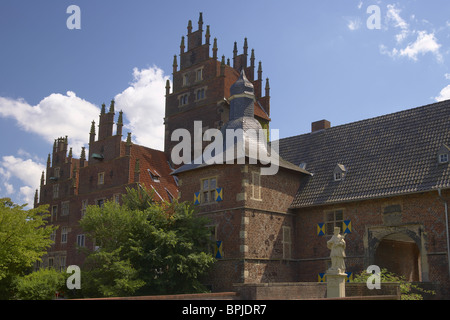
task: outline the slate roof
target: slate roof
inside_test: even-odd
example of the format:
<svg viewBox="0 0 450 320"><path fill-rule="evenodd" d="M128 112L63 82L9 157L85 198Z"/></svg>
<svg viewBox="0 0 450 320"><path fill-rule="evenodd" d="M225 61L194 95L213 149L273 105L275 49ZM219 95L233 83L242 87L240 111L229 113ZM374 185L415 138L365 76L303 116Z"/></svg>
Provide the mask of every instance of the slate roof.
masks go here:
<svg viewBox="0 0 450 320"><path fill-rule="evenodd" d="M352 123L280 140L279 152L284 159L296 165L306 163L305 169L313 174L313 176L304 176L291 207L296 208L398 195L432 190L450 188L450 163L439 164L437 156L443 145L450 146L450 100ZM346 171L343 181L334 181L333 173L338 165L343 165Z"/></svg>

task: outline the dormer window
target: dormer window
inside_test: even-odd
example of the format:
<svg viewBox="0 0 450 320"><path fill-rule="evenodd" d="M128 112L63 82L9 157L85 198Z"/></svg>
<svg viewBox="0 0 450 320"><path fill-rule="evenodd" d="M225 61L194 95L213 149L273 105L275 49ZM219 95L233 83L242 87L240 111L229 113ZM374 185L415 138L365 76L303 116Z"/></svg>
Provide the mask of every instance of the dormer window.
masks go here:
<svg viewBox="0 0 450 320"><path fill-rule="evenodd" d="M439 149L438 154L438 163L440 164L444 164L449 162L450 152L450 148L446 145L445 144Z"/></svg>
<svg viewBox="0 0 450 320"><path fill-rule="evenodd" d="M160 176L158 172L156 170L152 169L147 169L148 172L153 182L160 182Z"/></svg>
<svg viewBox="0 0 450 320"><path fill-rule="evenodd" d="M334 181L341 181L345 178L346 172L347 171L344 165L340 164L336 164L338 165L336 166L333 173Z"/></svg>

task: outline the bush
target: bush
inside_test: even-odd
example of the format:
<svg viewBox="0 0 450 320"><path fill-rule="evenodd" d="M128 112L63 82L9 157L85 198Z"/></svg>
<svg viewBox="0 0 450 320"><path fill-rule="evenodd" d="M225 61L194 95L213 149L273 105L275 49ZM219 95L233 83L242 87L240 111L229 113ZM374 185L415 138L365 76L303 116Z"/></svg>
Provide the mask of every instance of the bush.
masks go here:
<svg viewBox="0 0 450 320"><path fill-rule="evenodd" d="M55 293L64 291L66 287L65 286L66 276L63 274L53 269L41 269L26 276L15 278L15 298L21 300L51 300L55 298Z"/></svg>
<svg viewBox="0 0 450 320"><path fill-rule="evenodd" d="M387 269L383 268L380 273L380 277L381 283L386 282L397 282L400 284L401 300L423 300L422 294L430 294L434 295L436 293L433 291L425 290L416 285L406 281L404 277L395 274L388 271ZM362 283L366 283L368 279L373 274L369 273L368 274L365 270L360 273L355 275L352 282Z"/></svg>

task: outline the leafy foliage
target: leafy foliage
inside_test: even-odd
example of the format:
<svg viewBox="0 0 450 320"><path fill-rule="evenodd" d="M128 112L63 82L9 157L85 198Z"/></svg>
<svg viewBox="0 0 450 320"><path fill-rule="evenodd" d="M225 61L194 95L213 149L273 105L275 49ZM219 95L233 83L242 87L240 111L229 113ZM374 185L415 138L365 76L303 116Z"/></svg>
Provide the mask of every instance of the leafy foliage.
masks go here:
<svg viewBox="0 0 450 320"><path fill-rule="evenodd" d="M89 237L95 240L98 250L89 252L84 269L83 283L90 282L87 286L82 286L85 295L94 296L115 296L139 294L165 294L199 292L205 290L198 279L202 275L206 273L215 260L211 254L204 252L208 249L210 233L206 227L208 220L196 216L192 207L187 203L153 202L152 193L143 188L139 187L135 189L128 189L121 206L113 202L106 202L104 207L90 206L80 224Z"/></svg>
<svg viewBox="0 0 450 320"><path fill-rule="evenodd" d="M17 277L15 281L15 298L21 300L50 300L54 298L56 291L63 292L66 290L66 275L51 268L49 269L41 269L23 277Z"/></svg>
<svg viewBox="0 0 450 320"><path fill-rule="evenodd" d="M36 261L40 261L42 257L53 242L49 237L55 228L54 226L46 226L47 222L45 219L48 215L47 206L42 206L38 208L28 210L24 210L26 205L19 205L15 204L8 198L2 198L0 201L0 299L8 299L13 295L15 279L26 274L31 268Z"/></svg>
<svg viewBox="0 0 450 320"><path fill-rule="evenodd" d="M405 280L405 277L397 275L393 273L388 271L385 267L380 270L380 279L381 283L386 282L397 282L400 284L401 300L423 300L423 294L429 294L434 295L435 291L425 290L414 284ZM366 283L368 279L373 274L363 271L360 273L355 275L352 282Z"/></svg>

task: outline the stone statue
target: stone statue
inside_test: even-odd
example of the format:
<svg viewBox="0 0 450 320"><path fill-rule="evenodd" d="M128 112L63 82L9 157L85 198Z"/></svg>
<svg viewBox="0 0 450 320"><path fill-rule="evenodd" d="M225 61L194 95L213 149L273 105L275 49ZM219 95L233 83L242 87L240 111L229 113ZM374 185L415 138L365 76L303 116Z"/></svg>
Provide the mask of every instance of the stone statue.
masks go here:
<svg viewBox="0 0 450 320"><path fill-rule="evenodd" d="M331 249L330 257L331 259L332 265L328 272L328 273L345 274L345 265L344 258L346 257L345 252L346 244L344 239L346 235L340 235L340 228L335 226L334 230L334 234L331 239L327 241L327 245L328 249Z"/></svg>

